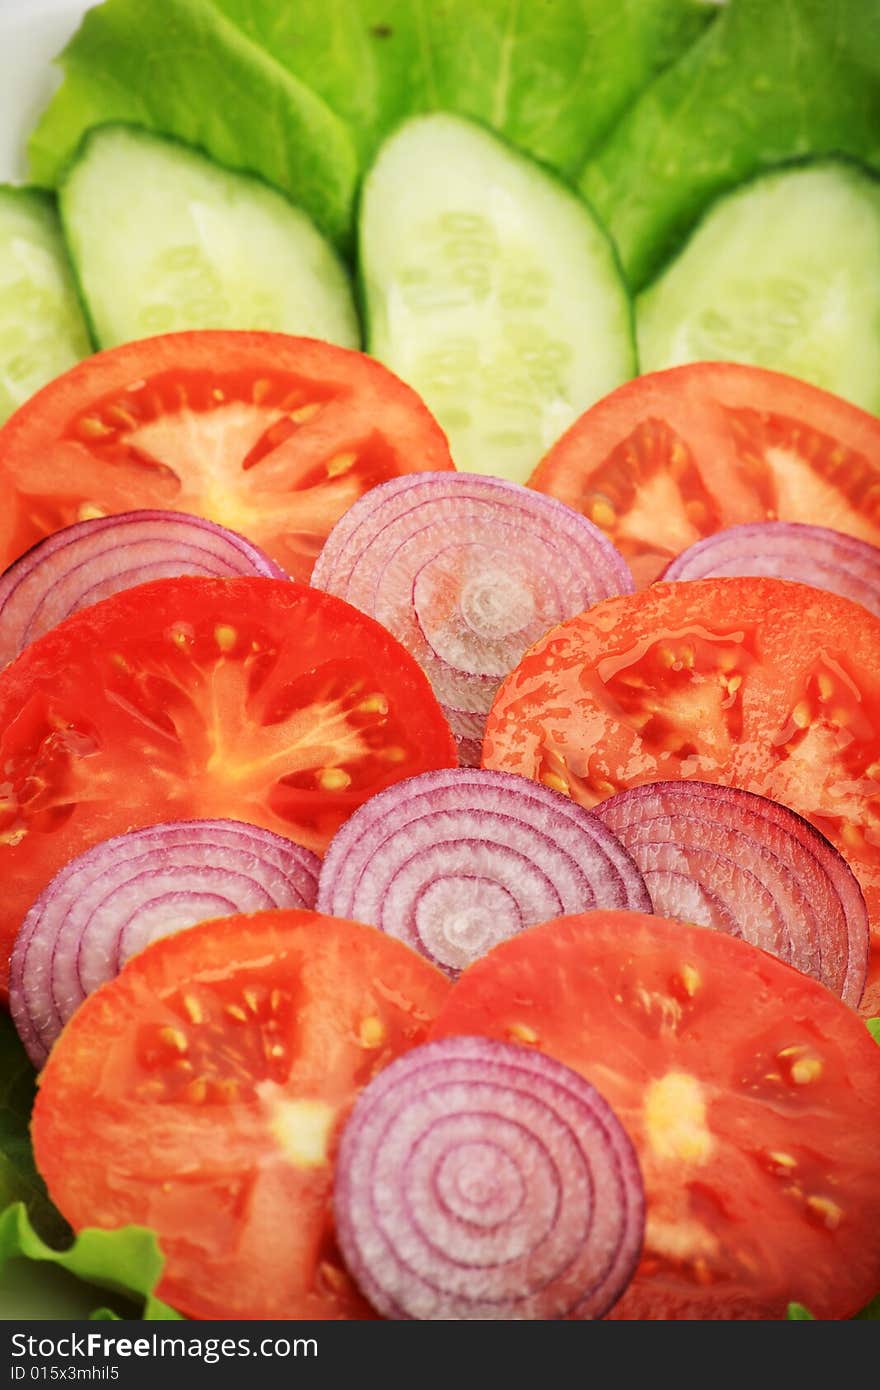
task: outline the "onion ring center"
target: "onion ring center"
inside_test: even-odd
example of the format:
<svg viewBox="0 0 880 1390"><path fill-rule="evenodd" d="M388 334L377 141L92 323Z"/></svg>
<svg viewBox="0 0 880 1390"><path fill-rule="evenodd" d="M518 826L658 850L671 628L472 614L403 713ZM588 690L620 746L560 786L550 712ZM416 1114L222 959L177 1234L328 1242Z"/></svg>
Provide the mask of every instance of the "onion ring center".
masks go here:
<svg viewBox="0 0 880 1390"><path fill-rule="evenodd" d="M452 545L422 566L413 585L413 602L419 626L434 654L457 669L468 669L472 674L501 675L529 641L536 619L536 597L523 570L522 558L481 544ZM524 634L512 657L506 643L520 634Z"/></svg>
<svg viewBox="0 0 880 1390"><path fill-rule="evenodd" d="M525 1194L523 1179L514 1161L499 1146L485 1142L471 1142L458 1145L445 1154L438 1167L436 1182L438 1194L449 1211L463 1221L486 1227L494 1227L509 1221L522 1206Z"/></svg>
<svg viewBox="0 0 880 1390"><path fill-rule="evenodd" d="M441 964L458 970L464 968L474 959L483 955L494 945L519 931L523 925L521 913L514 896L503 886L493 881L464 874L445 876L428 885L422 892L415 908L415 929L426 951Z"/></svg>

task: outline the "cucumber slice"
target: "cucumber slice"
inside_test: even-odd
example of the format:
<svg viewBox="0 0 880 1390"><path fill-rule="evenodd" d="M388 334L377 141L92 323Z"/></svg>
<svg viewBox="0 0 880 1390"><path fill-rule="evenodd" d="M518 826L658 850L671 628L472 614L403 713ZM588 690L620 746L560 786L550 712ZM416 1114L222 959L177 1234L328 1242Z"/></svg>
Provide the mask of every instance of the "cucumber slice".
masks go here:
<svg viewBox="0 0 880 1390"><path fill-rule="evenodd" d="M51 196L31 189L0 186L0 423L7 418L17 406L47 382L90 353L92 348L69 266L55 206Z"/></svg>
<svg viewBox="0 0 880 1390"><path fill-rule="evenodd" d="M584 409L635 373L631 308L611 243L584 203L556 179L474 123L439 113L410 120L386 142L366 180L361 213L360 247L370 351L420 393L448 433L458 467L523 482L546 450Z"/></svg>
<svg viewBox="0 0 880 1390"><path fill-rule="evenodd" d="M869 410L880 411L880 182L856 166L840 160L788 167L763 176L717 202L674 261L637 300L638 343L643 372L703 360L729 360L780 370L829 390Z"/></svg>
<svg viewBox="0 0 880 1390"><path fill-rule="evenodd" d="M227 171L191 148L132 126L105 126L91 133L61 187L60 206L67 240L97 340L103 348L170 331L211 328L270 330L320 338L344 346L357 347L360 335L351 286L340 260L306 215L279 193L252 176Z"/></svg>

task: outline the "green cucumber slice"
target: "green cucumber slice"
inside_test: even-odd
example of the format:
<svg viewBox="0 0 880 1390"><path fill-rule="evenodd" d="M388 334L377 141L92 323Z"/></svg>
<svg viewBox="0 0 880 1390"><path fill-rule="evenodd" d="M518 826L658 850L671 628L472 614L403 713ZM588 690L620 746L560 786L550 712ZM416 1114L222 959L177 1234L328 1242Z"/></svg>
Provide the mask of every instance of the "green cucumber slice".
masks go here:
<svg viewBox="0 0 880 1390"><path fill-rule="evenodd" d="M669 267L637 300L638 345L643 372L702 360L730 360L776 369L829 390L869 410L880 411L880 181L843 160L789 167L761 177L717 202Z"/></svg>
<svg viewBox="0 0 880 1390"><path fill-rule="evenodd" d="M281 194L254 177L229 171L187 146L133 127L113 125L91 132L60 189L60 207L67 241L97 341L103 347L171 331L211 328L269 330L320 338L345 346L359 346L359 326L348 276L336 254L307 217Z"/></svg>
<svg viewBox="0 0 880 1390"><path fill-rule="evenodd" d="M364 185L360 229L361 262L370 351L418 391L449 433L454 461L463 469L524 481L548 447L582 411L635 372L631 308L611 243L585 204L554 177L480 127L460 117L436 114L407 121L384 145Z"/></svg>
<svg viewBox="0 0 880 1390"><path fill-rule="evenodd" d="M0 185L0 423L32 393L93 351L69 266L53 197L36 190Z"/></svg>

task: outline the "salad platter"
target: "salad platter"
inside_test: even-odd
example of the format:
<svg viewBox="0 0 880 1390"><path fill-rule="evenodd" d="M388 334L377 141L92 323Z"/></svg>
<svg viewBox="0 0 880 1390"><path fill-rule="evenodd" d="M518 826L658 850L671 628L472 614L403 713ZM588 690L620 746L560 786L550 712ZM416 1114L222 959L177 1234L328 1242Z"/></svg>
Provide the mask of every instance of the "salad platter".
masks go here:
<svg viewBox="0 0 880 1390"><path fill-rule="evenodd" d="M282 1320L844 1319L880 1313L880 0L726 0L551 0L547 3L275 0L0 0L0 1317Z"/></svg>

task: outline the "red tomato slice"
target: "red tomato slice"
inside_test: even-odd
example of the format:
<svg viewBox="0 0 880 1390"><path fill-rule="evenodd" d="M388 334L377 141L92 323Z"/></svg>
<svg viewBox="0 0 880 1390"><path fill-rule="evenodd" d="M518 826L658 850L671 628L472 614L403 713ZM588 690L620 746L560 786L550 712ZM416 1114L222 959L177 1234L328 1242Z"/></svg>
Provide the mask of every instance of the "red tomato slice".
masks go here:
<svg viewBox="0 0 880 1390"><path fill-rule="evenodd" d="M353 811L377 790L418 772L457 765L453 737L422 671L400 644L378 624L339 599L295 583L257 578L219 580L189 577L157 581L123 592L73 616L30 646L0 677L0 979L5 982L10 947L27 908L57 870L86 847L129 829L172 819L227 817L262 825L319 851Z"/></svg>
<svg viewBox="0 0 880 1390"><path fill-rule="evenodd" d="M204 1318L367 1318L376 1316L349 1280L334 1242L330 1204L334 1154L340 1128L359 1090L396 1056L422 1041L450 986L444 975L401 943L374 928L300 911L280 911L221 919L161 940L131 960L118 978L84 1002L57 1043L42 1074L32 1127L35 1156L53 1200L75 1229L140 1223L156 1230L167 1261L159 1295L189 1316Z"/></svg>
<svg viewBox="0 0 880 1390"><path fill-rule="evenodd" d="M880 544L880 420L823 390L781 374L735 363L700 363L644 375L620 387L581 416L548 453L530 478L529 485L564 501L602 527L626 557L641 586L655 579L672 557L705 536L733 524L775 519L819 524Z"/></svg>
<svg viewBox="0 0 880 1390"><path fill-rule="evenodd" d="M626 1319L784 1318L788 1301L801 1301L819 1318L847 1318L867 1303L880 1286L880 1051L859 1018L819 983L737 938L660 918L625 912L593 912L536 926L506 941L464 972L431 1028L431 1038L473 1033L535 1046L581 1073L606 1097L631 1135L640 1157L648 1199L645 1251L634 1281L609 1316Z"/></svg>
<svg viewBox="0 0 880 1390"><path fill-rule="evenodd" d="M552 630L531 649L501 687L487 723L483 765L520 773L565 792L587 808L624 787L666 778L691 778L741 787L785 804L812 822L841 850L861 882L871 918L875 944L873 978L862 1006L869 1012L880 1012L880 640L880 620L849 600L805 586L772 579L733 578L657 585L641 594L608 600Z"/></svg>
<svg viewBox="0 0 880 1390"><path fill-rule="evenodd" d="M368 489L401 473L453 468L445 435L417 395L383 366L363 354L314 340L260 332L204 331L169 335L127 344L86 359L37 393L0 430L0 570L40 538L76 521L141 508L172 509L206 517L238 531L262 547L293 577L307 580L324 540L339 517Z"/></svg>

